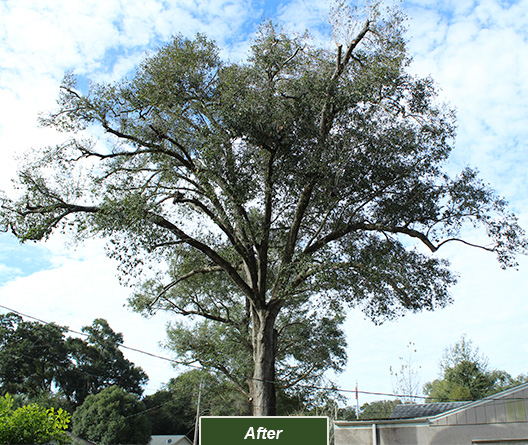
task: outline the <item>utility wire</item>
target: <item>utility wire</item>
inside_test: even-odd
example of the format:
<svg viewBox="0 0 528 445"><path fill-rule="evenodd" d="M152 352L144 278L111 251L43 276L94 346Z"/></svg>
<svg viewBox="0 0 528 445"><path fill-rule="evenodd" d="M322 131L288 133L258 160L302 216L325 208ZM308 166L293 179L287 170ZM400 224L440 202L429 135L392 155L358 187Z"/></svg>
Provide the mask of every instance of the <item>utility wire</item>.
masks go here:
<svg viewBox="0 0 528 445"><path fill-rule="evenodd" d="M176 364L204 370L206 369L204 367L187 363L149 352L125 345L124 343L117 343L118 346L124 349L128 350L152 357L170 362ZM10 312L12 312L23 317L31 319L39 322L46 325L54 325L59 326L65 328L69 332L86 337L90 336L87 333L74 330L67 326L61 326L56 323L52 322L48 322L41 319L28 314L26 314L0 304L0 307Z"/></svg>
<svg viewBox="0 0 528 445"><path fill-rule="evenodd" d="M311 385L306 385L299 383L295 386L311 389L325 391L333 391L341 393L349 393L369 395L400 398L425 399L433 400L433 398L421 396L402 394L397 394L349 389ZM124 345L123 343L118 343L119 347L145 355L172 363L206 371L210 370L203 366L186 363L163 356ZM8 311L39 322L46 325L55 325L63 328L69 332L84 336L88 336L88 334L74 330L66 326L59 326L59 324L47 322L39 318L32 316L2 305L0 307ZM523 399L514 398L503 400L490 396L485 399L493 401L495 405L500 405L504 404L508 406L510 404ZM145 411L154 411L174 401L168 400L158 405L150 407ZM259 380L275 384L279 382L263 380ZM127 417L133 417L142 413L135 413ZM478 401L471 401L463 400L470 404ZM79 372L89 374L84 371Z"/></svg>
<svg viewBox="0 0 528 445"><path fill-rule="evenodd" d="M297 386L309 389L313 389L323 391L335 391L340 393L344 393L370 395L389 397L421 399L425 400L431 398L424 396L402 394L394 394L388 393L367 391L355 389L349 389L302 384L297 382ZM128 350L162 360L175 364L206 371L210 370L203 366L180 361L132 347L126 345L122 343L118 343L118 346L124 349ZM0 308L1 308L19 315L23 317L31 319L47 325L58 324L45 321L41 319L28 314L26 314L0 304ZM88 336L88 334L74 330L66 326L62 326L69 332L84 336ZM257 379L251 378L254 380L270 383L279 384L279 382Z"/></svg>

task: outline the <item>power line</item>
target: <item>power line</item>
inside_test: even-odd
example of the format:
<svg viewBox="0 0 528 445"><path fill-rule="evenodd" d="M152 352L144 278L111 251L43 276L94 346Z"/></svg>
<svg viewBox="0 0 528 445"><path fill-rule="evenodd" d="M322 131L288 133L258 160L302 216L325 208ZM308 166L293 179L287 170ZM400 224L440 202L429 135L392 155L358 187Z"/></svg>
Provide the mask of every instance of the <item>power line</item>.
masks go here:
<svg viewBox="0 0 528 445"><path fill-rule="evenodd" d="M205 370L204 367L183 362L163 356L128 346L123 343L118 342L117 345L122 348L145 355L170 362L176 364L187 366L199 369ZM0 304L0 307L10 312L12 312L23 317L31 319L37 321L46 325L56 325L65 328L67 332L75 333L75 334L87 337L90 335L86 333L74 330L67 326L62 326L57 324L57 323L45 321L37 317L27 314L21 312L5 306Z"/></svg>
<svg viewBox="0 0 528 445"><path fill-rule="evenodd" d="M349 389L302 384L297 382L296 386L311 389L323 391L333 391L341 393L359 394L399 398L428 399L428 397L422 396L402 394L395 394L360 390L356 389ZM136 348L128 346L123 343L118 343L118 346L124 349L169 362L175 364L205 371L209 371L209 369L203 366L180 361L174 359L149 352ZM0 304L0 308L1 308L19 315L23 317L31 319L47 325L55 324L57 323L48 322L28 314L26 314ZM66 326L61 326L69 332L84 336L88 336L88 334L74 330ZM257 379L251 379L269 383L280 384L279 382Z"/></svg>
<svg viewBox="0 0 528 445"><path fill-rule="evenodd" d="M365 391L357 389L350 389L312 385L297 383L296 386L311 389L323 391L333 391L341 393L351 393L358 394L398 398L402 399L405 398L434 400L434 398L414 395L386 393L382 392ZM136 348L124 345L123 343L117 343L119 347L145 355L172 363L206 371L210 370L205 367L183 362ZM8 311L33 320L46 325L53 325L58 326L69 332L84 336L88 336L88 334L74 330L66 326L59 326L58 324L45 321L37 317L32 316L2 305L0 307ZM490 396L484 399L491 401L495 404L507 404L515 403L516 400L524 400L515 398L506 400ZM145 411L154 411L174 401L172 399L151 407ZM258 380L269 383L280 384L280 382L262 380ZM471 401L463 400L469 404L479 401ZM142 413L136 413L127 417L133 417ZM83 371L77 371L84 374L91 375Z"/></svg>

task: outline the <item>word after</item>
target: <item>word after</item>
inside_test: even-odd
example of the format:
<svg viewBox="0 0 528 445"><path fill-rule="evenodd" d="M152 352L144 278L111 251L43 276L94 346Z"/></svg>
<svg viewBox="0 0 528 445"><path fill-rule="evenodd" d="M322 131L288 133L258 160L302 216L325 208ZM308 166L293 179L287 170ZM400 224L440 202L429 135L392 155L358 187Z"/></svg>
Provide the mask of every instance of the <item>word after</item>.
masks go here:
<svg viewBox="0 0 528 445"><path fill-rule="evenodd" d="M269 430L263 427L259 427L255 433L254 427L249 427L248 431L244 437L244 439L278 439L283 430Z"/></svg>

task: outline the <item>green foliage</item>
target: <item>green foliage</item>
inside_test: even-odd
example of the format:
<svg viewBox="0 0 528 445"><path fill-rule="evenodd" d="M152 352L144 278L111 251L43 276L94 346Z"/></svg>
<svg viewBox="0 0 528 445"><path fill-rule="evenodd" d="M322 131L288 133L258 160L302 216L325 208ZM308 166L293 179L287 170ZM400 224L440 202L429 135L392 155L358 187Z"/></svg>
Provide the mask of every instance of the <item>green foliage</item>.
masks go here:
<svg viewBox="0 0 528 445"><path fill-rule="evenodd" d="M363 404L360 409L360 415L359 419L362 420L385 419L389 418L394 409L398 404L403 403L399 400L382 400Z"/></svg>
<svg viewBox="0 0 528 445"><path fill-rule="evenodd" d="M452 401L478 400L493 393L495 381L492 375L477 362L465 361L461 361L454 366L446 369L443 374L443 378L436 380L431 383L426 383L424 390L428 397L429 401L439 402Z"/></svg>
<svg viewBox="0 0 528 445"><path fill-rule="evenodd" d="M246 416L251 414L251 408L247 394L242 393L237 385L227 379L224 374L220 373L213 374L203 370L192 370L183 373L177 377L170 380L163 389L142 399L146 409L146 413L152 425L152 434L180 434L192 436L195 425L198 396L201 387L200 414L216 416ZM277 396L277 415L316 414L323 415L324 405L335 393L325 394L314 400L311 390L290 392L280 389ZM328 411L335 412L335 407L331 406Z"/></svg>
<svg viewBox="0 0 528 445"><path fill-rule="evenodd" d="M8 393L4 397L0 398L0 443L19 444L56 442L57 443L64 443L68 442L68 437L63 433L67 428L70 421L70 415L61 409L55 410L52 408L46 409L41 407L36 404L31 404L15 409L13 407L13 399Z"/></svg>
<svg viewBox="0 0 528 445"><path fill-rule="evenodd" d="M349 406L342 408L338 409L336 420L352 421L357 420L357 415L356 408L354 407Z"/></svg>
<svg viewBox="0 0 528 445"><path fill-rule="evenodd" d="M68 362L67 351L64 340L65 328L52 324L45 324L23 321L21 317L12 313L0 316L0 392L4 394L8 393L15 394L22 393L34 398L43 391L49 392L56 381L57 373L66 366Z"/></svg>
<svg viewBox="0 0 528 445"><path fill-rule="evenodd" d="M198 395L201 389L200 410L201 415L230 416L250 415L250 406L246 395L241 394L236 386L230 382L222 375L217 375L201 370L190 370L170 380L163 390L159 391L143 400L148 410L147 415L152 423L152 434L181 434L192 435L195 425L198 399Z"/></svg>
<svg viewBox="0 0 528 445"><path fill-rule="evenodd" d="M70 364L61 375L58 380L61 390L76 406L81 405L88 394L95 394L105 388L111 386L116 385L131 393L141 395L143 391L141 386L149 379L144 371L125 358L118 346L123 342L122 334L116 333L111 329L106 320L96 318L91 326L85 327L81 330L88 335L86 339L72 338L67 339L66 344L70 360Z"/></svg>
<svg viewBox="0 0 528 445"><path fill-rule="evenodd" d="M424 392L427 396L427 402L440 402L455 401L478 400L482 398L499 392L522 383L526 380L522 375L514 379L506 371L490 370L487 358L480 354L478 347L474 347L471 341L463 335L460 341L445 350L440 366L442 371L442 377L424 385Z"/></svg>
<svg viewBox="0 0 528 445"><path fill-rule="evenodd" d="M27 401L37 402L39 405L70 410L81 404L87 395L96 393L108 386L117 385L140 396L142 392L141 386L148 378L141 368L137 367L125 358L119 348L123 340L122 334L115 333L104 319L96 319L91 326L82 328L87 335L86 340L79 338L64 338L65 328L50 324L23 321L21 317L12 313L0 316L0 393L22 394ZM58 394L51 393L54 388L58 388Z"/></svg>
<svg viewBox="0 0 528 445"><path fill-rule="evenodd" d="M132 78L111 84L95 85L87 92L77 91L74 76L67 75L61 88L58 110L43 120L43 124L64 131L79 132L63 145L46 149L20 169L18 199L1 199L0 226L13 232L20 240L44 239L58 229L82 237L102 236L110 240L108 253L119 261L123 277L137 286L130 305L148 315L165 310L191 319L187 324L173 324L173 345L183 357L225 370L225 376L253 397L255 413L274 414L274 382L289 386L303 376L318 380L326 370L340 368L345 360L343 333L339 324L348 308L360 308L377 323L414 311L439 309L450 302L449 288L457 280L445 260L425 254L423 247L434 253L447 243L478 244L462 236L465 226L483 229L488 238L479 246L496 254L502 267L515 266L515 255L527 251L526 235L503 201L468 168L453 178L443 171L455 138L455 114L438 100L434 81L409 74L402 15L396 10L383 15L376 8L354 29L348 19L336 17L338 36L351 36L333 51L315 45L307 36L293 36L269 22L259 28L246 62L222 62L216 45L201 34L192 40L179 36L143 61ZM110 143L98 144L83 132L93 127L105 130ZM328 351L309 334L314 330L329 335ZM224 359L206 336L219 340L219 349L234 356Z"/></svg>
<svg viewBox="0 0 528 445"><path fill-rule="evenodd" d="M148 444L151 438L151 428L147 417L144 413L145 408L135 395L131 394L116 386L112 386L95 395L88 396L83 403L75 412L72 419L73 425L73 433L80 437L103 445L121 443Z"/></svg>
<svg viewBox="0 0 528 445"><path fill-rule="evenodd" d="M146 408L145 413L150 422L152 435L179 434L189 434L194 427L194 423L196 411L196 406L192 404L192 399L188 398L186 394L182 394L176 393L168 389L162 389L151 395L147 396L142 400Z"/></svg>
<svg viewBox="0 0 528 445"><path fill-rule="evenodd" d="M199 390L201 388L201 397L200 410L203 415L224 416L224 415L233 416L250 415L250 407L246 396L237 391L232 383L225 378L222 374L215 374L200 370L191 370L169 381L167 388L173 393L188 400L193 409L194 413L192 417L195 418L196 408Z"/></svg>

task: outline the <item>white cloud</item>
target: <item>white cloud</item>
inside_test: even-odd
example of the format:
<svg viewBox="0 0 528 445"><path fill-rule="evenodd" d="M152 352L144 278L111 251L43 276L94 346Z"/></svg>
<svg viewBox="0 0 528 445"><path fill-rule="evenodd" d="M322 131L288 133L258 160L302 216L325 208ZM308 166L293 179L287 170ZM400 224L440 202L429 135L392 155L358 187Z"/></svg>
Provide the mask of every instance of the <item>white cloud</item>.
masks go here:
<svg viewBox="0 0 528 445"><path fill-rule="evenodd" d="M37 127L37 114L53 107L64 71L71 69L95 81L116 81L133 68L147 49L153 49L178 32L188 36L201 32L218 41L225 58L240 59L247 47L247 38L256 28L266 10L262 2L210 0L165 2L152 0L67 1L9 0L0 3L0 154L0 189L9 188L8 178L14 176L16 165L12 154L62 141L65 136ZM478 167L487 180L509 199L528 226L528 148L528 76L528 0L510 4L493 0L451 0L447 1L421 0L403 3L410 16L410 48L416 57L412 69L423 75L431 74L443 90L442 96L458 108L459 135L454 153L454 166L470 164ZM439 312L410 315L399 321L376 327L355 311L346 323L349 334L349 367L340 379L341 385L351 390L359 379L360 389L392 392L389 365L396 366L409 341L416 341L423 382L435 378L442 350L465 333L489 356L491 364L514 374L526 371L524 357L528 351L525 316L527 309L527 262L523 260L520 273L500 271L491 256L465 248L454 248L440 253L452 259L454 269L461 272L460 284L454 289L455 304ZM146 320L124 308L129 289L121 287L115 277L115 264L104 257L100 243L86 243L76 251L71 251L60 238L52 238L48 244L53 268L13 280L0 288L0 303L25 312L79 329L97 317L107 318L114 330L124 332L126 344L155 352L164 335L165 318L159 316ZM299 33L310 27L318 39L328 4L317 0L296 0L266 7L280 7L274 14L279 21ZM167 380L172 371L167 363L149 359L147 371L155 380L152 386ZM138 365L147 363L145 357L133 356ZM17 272L1 265L0 274Z"/></svg>
<svg viewBox="0 0 528 445"><path fill-rule="evenodd" d="M470 164L479 167L484 177L513 200L526 200L523 189L528 183L528 174L524 167L528 161L528 126L526 122L528 114L528 79L525 74L528 68L528 31L526 27L528 2L524 1L505 6L493 1L482 1L471 7L466 5L459 11L452 11L450 15L442 14L439 10L425 9L421 5L411 7L412 20L410 24L410 48L415 54L414 69L423 75L431 74L443 90L443 96L458 109L459 133L454 158L459 164Z"/></svg>

